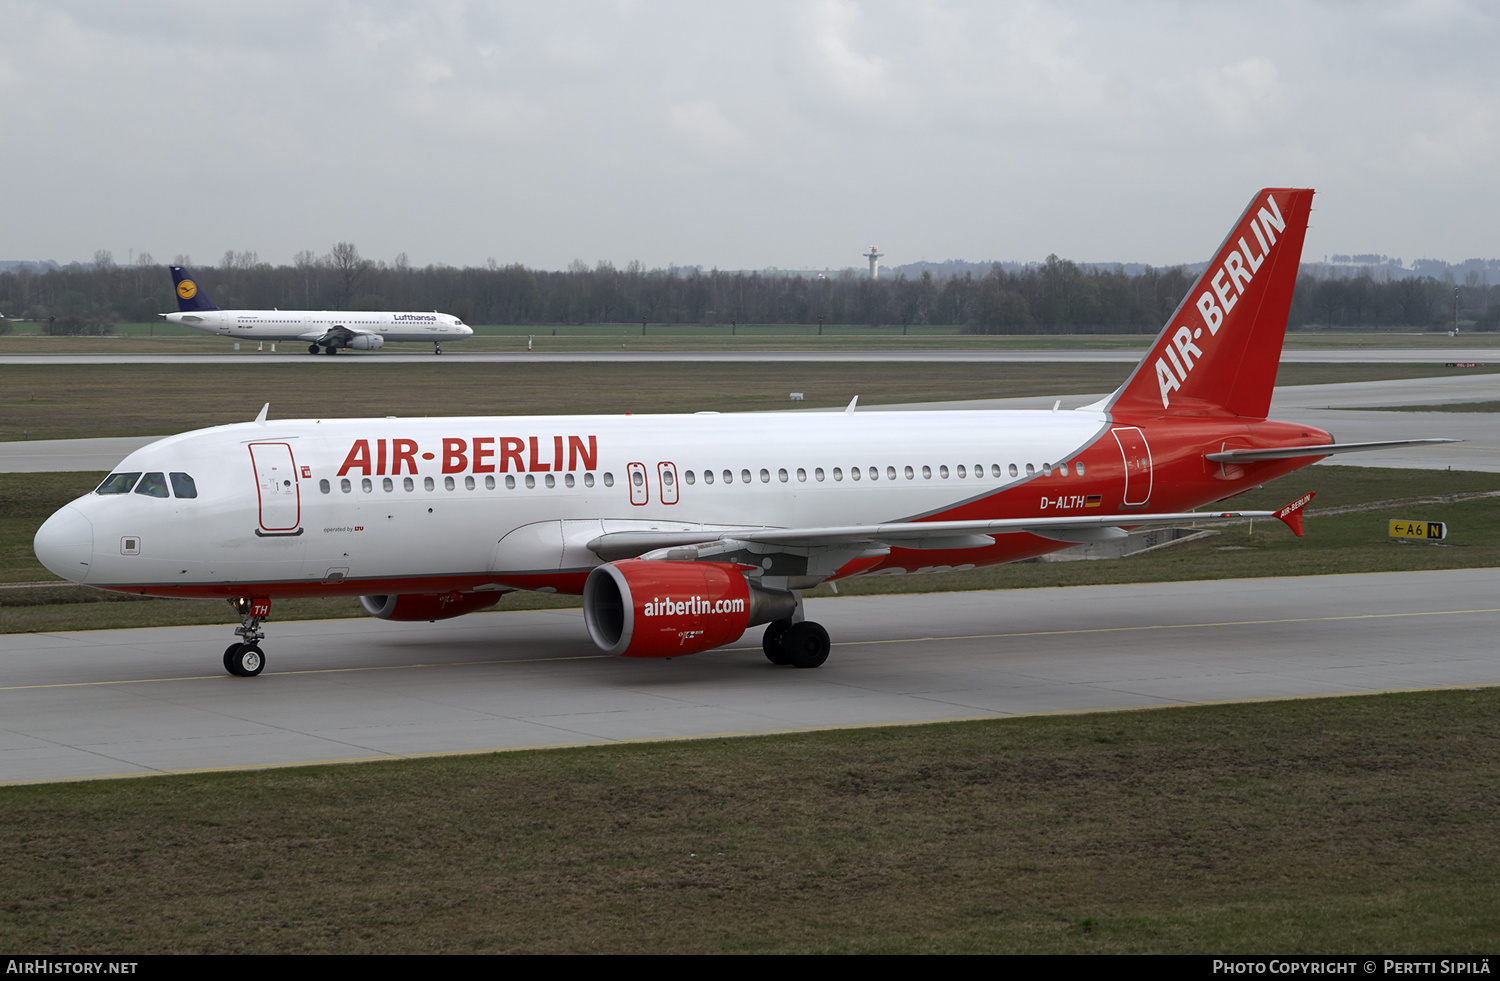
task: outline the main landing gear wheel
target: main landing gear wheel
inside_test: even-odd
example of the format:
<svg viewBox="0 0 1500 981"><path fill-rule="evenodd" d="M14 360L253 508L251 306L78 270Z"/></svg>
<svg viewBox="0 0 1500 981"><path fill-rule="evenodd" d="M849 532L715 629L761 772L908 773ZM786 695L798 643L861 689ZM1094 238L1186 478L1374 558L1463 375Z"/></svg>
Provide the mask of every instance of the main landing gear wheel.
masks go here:
<svg viewBox="0 0 1500 981"><path fill-rule="evenodd" d="M309 345L308 353L315 355L319 354L320 350L319 346L315 343Z"/></svg>
<svg viewBox="0 0 1500 981"><path fill-rule="evenodd" d="M261 673L266 662L262 651L256 644L234 644L227 649L224 656L224 664L229 673L242 677L255 677Z"/></svg>
<svg viewBox="0 0 1500 981"><path fill-rule="evenodd" d="M795 668L817 668L825 662L830 652L831 644L827 631L819 624L809 621L804 621L793 625L787 630L781 643L789 663Z"/></svg>
<svg viewBox="0 0 1500 981"><path fill-rule="evenodd" d="M788 665L790 661L784 643L787 632L793 625L790 619L769 622L763 634L762 643L764 654L770 662L777 665Z"/></svg>
<svg viewBox="0 0 1500 981"><path fill-rule="evenodd" d="M337 354L338 348L332 345L328 345L324 350L325 355L329 355L331 356Z"/></svg>

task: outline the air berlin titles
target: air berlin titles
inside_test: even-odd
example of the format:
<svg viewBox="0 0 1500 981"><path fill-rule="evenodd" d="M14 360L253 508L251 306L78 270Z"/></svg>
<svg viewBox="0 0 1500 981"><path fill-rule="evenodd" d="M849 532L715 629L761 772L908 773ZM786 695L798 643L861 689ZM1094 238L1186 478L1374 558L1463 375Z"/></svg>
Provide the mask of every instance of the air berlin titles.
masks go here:
<svg viewBox="0 0 1500 981"><path fill-rule="evenodd" d="M1209 281L1212 289L1203 291L1195 303L1211 339L1215 335L1277 243L1277 232L1285 231L1286 223L1273 196L1267 194L1266 203L1250 220L1249 229L1259 246L1259 255L1248 243L1246 234L1238 236L1237 248L1230 248L1219 267ZM1164 357L1156 358L1155 371L1164 408L1169 408L1169 394L1185 385L1196 362L1204 357L1204 351L1194 342L1203 340L1203 327L1179 326L1162 346Z"/></svg>
<svg viewBox="0 0 1500 981"><path fill-rule="evenodd" d="M735 598L720 600L712 600L706 597L692 596L684 600L674 600L670 598L655 598L643 605L642 616L677 616L734 613L744 613L746 608L746 601L742 598Z"/></svg>
<svg viewBox="0 0 1500 981"><path fill-rule="evenodd" d="M495 473L556 472L597 469L597 436L554 436L443 438L439 441L427 441L428 450L416 439L358 439L353 442L337 474L341 477L356 471L365 476L416 474L421 472L418 461L428 462L427 471L432 472L439 463L442 474L471 472L477 474Z"/></svg>

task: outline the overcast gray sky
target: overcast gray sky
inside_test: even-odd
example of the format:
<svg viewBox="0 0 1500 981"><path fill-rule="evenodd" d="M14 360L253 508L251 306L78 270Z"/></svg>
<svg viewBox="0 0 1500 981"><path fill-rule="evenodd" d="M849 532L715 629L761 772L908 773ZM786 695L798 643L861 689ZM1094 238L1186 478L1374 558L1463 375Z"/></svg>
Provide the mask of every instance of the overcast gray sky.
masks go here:
<svg viewBox="0 0 1500 981"><path fill-rule="evenodd" d="M1138 261L1165 264L1206 259L1257 188L1275 184L1318 189L1305 257L1350 251L1451 260L1496 256L1500 135L1500 13L1483 2L1182 3L604 2L96 2L0 0L1 259L89 260L98 248L217 263L226 250L253 250L273 264L352 240L367 258L478 266L488 259L561 269L574 259L746 268L852 266L872 243L895 265L920 259Z"/></svg>

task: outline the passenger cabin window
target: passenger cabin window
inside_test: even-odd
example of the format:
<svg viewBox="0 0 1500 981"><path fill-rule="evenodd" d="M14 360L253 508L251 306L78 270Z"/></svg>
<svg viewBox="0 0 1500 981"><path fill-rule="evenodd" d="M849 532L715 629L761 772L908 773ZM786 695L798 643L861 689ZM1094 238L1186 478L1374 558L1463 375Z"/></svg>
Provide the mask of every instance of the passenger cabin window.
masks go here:
<svg viewBox="0 0 1500 981"><path fill-rule="evenodd" d="M169 475L174 496L181 499L193 499L197 497L196 485L192 477L185 473L172 471Z"/></svg>
<svg viewBox="0 0 1500 981"><path fill-rule="evenodd" d="M326 479L321 479L319 482L320 493L327 494L331 493L331 483Z"/></svg>
<svg viewBox="0 0 1500 981"><path fill-rule="evenodd" d="M137 494L159 498L168 498L169 496L165 475L159 471L145 474L135 490Z"/></svg>
<svg viewBox="0 0 1500 981"><path fill-rule="evenodd" d="M96 490L97 494L104 495L129 493L141 475L140 471L132 473L115 473L107 477Z"/></svg>

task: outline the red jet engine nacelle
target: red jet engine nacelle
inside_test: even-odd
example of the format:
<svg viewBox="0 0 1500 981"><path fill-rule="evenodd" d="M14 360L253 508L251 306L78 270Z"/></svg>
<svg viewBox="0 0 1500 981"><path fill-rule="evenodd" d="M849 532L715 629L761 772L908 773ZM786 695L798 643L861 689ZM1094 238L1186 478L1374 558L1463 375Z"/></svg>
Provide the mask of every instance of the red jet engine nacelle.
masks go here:
<svg viewBox="0 0 1500 981"><path fill-rule="evenodd" d="M728 563L626 560L599 566L591 572L584 586L584 616L591 636L600 649L612 655L647 658L676 657L715 648L738 640L749 626L791 617L797 604L791 593L766 589L750 584L739 566Z"/></svg>
<svg viewBox="0 0 1500 981"><path fill-rule="evenodd" d="M367 613L380 619L396 621L433 621L452 618L485 609L496 604L503 593L495 592L458 593L450 592L423 594L401 594L360 596L361 604Z"/></svg>

